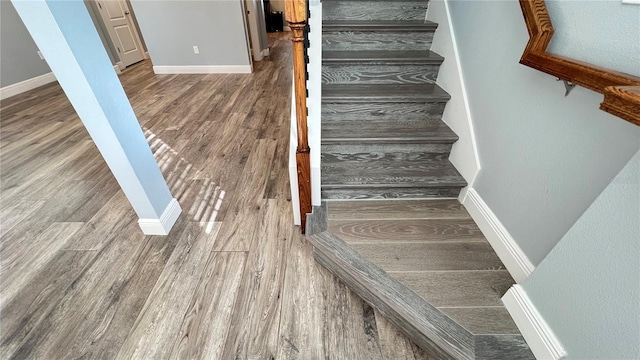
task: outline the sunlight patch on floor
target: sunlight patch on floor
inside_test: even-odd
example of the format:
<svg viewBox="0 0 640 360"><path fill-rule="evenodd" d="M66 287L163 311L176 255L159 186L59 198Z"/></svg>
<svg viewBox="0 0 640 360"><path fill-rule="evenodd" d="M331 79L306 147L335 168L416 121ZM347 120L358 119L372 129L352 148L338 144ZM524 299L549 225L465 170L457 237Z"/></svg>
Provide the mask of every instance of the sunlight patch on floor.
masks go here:
<svg viewBox="0 0 640 360"><path fill-rule="evenodd" d="M215 222L226 192L217 185L209 178L201 178L194 180L196 178L193 165L179 155L179 153L150 130L143 127L145 137L173 195L184 208L187 199L193 197L194 199L186 214L191 217L191 221L199 222L208 235L213 231Z"/></svg>

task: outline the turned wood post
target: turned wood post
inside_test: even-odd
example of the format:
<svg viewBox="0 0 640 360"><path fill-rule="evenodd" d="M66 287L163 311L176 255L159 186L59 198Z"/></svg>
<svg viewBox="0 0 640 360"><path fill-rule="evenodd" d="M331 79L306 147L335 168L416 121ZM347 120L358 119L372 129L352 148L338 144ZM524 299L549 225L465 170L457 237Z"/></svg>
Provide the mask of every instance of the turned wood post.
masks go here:
<svg viewBox="0 0 640 360"><path fill-rule="evenodd" d="M306 92L306 70L304 52L304 32L307 22L307 7L306 0L285 0L285 17L288 22L292 32L293 52L293 62L296 112L297 144L296 155L301 223L301 228L303 233L305 232L306 222L306 214L312 213L311 192L311 181L310 150L308 142Z"/></svg>

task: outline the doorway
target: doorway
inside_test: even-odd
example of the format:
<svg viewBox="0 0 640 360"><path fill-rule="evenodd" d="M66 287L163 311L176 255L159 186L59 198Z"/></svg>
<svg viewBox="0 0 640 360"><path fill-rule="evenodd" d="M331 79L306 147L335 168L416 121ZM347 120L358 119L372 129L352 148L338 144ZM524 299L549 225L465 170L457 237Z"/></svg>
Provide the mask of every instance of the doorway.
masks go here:
<svg viewBox="0 0 640 360"><path fill-rule="evenodd" d="M261 61L264 56L269 56L269 52L264 11L263 0L244 0L245 22L248 40L247 40L251 55L254 61Z"/></svg>
<svg viewBox="0 0 640 360"><path fill-rule="evenodd" d="M148 57L144 48L139 32L136 20L126 0L94 0L96 6L113 46L117 52L123 67L126 67L141 61Z"/></svg>

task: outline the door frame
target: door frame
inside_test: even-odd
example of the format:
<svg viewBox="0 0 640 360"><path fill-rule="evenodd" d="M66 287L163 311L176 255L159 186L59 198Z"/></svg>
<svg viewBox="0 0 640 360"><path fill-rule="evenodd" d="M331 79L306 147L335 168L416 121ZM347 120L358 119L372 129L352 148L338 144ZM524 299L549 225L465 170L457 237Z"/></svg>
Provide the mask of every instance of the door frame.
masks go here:
<svg viewBox="0 0 640 360"><path fill-rule="evenodd" d="M114 49L117 49L116 41L113 39L117 36L113 33L113 28L109 24L109 19L106 18L106 13L99 3L99 2L112 1L118 1L123 3L126 11L130 13L128 17L134 37L134 40L142 51L144 59L149 59L149 55L142 44L141 37L138 30L139 28L137 23L131 15L132 11L129 6L128 2L125 0L91 0L94 4L100 16L100 20L107 31L109 41ZM115 63L121 71L126 68L120 56L119 52L115 51L119 61Z"/></svg>
<svg viewBox="0 0 640 360"><path fill-rule="evenodd" d="M264 56L268 56L268 47L262 43L260 34L261 30L266 34L266 26L263 28L260 27L265 23L260 21L259 16L263 13L258 10L257 6L262 6L262 1L254 0L243 0L243 9L247 34L247 40L251 55L255 61L261 61ZM262 47L263 45L266 47L266 51Z"/></svg>

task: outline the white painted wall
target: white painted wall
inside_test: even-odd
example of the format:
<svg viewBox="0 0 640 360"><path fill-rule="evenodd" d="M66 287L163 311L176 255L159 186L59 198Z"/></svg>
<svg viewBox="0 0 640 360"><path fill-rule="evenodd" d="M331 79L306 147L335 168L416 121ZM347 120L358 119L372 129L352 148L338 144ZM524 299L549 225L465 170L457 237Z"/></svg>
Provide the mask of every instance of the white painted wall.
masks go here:
<svg viewBox="0 0 640 360"><path fill-rule="evenodd" d="M449 7L470 107L481 167L473 187L533 264L538 265L640 147L640 128L598 109L602 95L577 87L568 97L564 97L564 87L551 76L519 64L528 36L518 1L478 1L448 0ZM603 30L597 35L607 39L614 39L616 35Z"/></svg>
<svg viewBox="0 0 640 360"><path fill-rule="evenodd" d="M565 359L640 359L640 150L635 155L539 265L523 285L528 296L568 353Z"/></svg>
<svg viewBox="0 0 640 360"><path fill-rule="evenodd" d="M549 52L587 62L600 66L628 73L640 77L640 5L623 4L620 0L546 0L547 7L555 32L548 49ZM604 32L610 36L603 36Z"/></svg>
<svg viewBox="0 0 640 360"><path fill-rule="evenodd" d="M451 24L448 6L446 0L430 0L427 15L427 20L432 21L439 25L434 37L431 50L446 58L439 70L437 84L451 95L451 100L447 103L443 116L443 121L458 135L459 139L453 146L449 159L471 187L480 169L480 161L478 157L475 138L465 85L460 65L456 39ZM468 186L460 193L460 200L464 199L467 193Z"/></svg>

